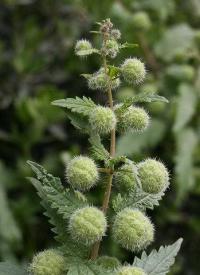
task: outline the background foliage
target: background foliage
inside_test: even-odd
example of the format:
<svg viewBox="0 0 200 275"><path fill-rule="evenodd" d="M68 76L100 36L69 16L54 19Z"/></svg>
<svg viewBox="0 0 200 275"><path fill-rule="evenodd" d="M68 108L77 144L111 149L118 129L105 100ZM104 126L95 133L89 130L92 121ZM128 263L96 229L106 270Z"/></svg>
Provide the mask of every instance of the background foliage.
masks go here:
<svg viewBox="0 0 200 275"><path fill-rule="evenodd" d="M54 174L63 177L64 163L75 154L87 152L87 141L85 135L79 135L66 119L64 112L50 105L51 100L84 95L93 97L93 92L87 89L85 81L79 74L93 72L97 67L98 61L96 56L82 62L74 56L73 47L76 40L83 37L90 38L95 43L99 42L94 35L88 36L89 29L95 28L94 23L108 17L122 30L123 40L138 43L140 47L125 51L139 57L147 64L148 80L136 90L122 86L116 94L116 98L124 98L142 91L157 92L170 100L170 104L156 103L146 106L152 118L151 127L142 135L128 133L118 138L117 150L119 154L125 154L138 160L148 156L161 158L167 165L171 173L171 187L166 196L154 213L152 218L157 226L155 246L174 241L181 235L185 240L173 274L198 274L200 266L197 260L200 250L197 244L200 240L200 223L198 207L200 192L200 148L199 137L200 131L199 102L200 70L200 2L196 0L136 0L112 1L102 0L100 6L98 1L88 0L62 0L58 1L48 0L41 1L27 0L2 0L0 6L0 151L0 256L1 260L10 259L24 263L32 257L33 253L53 244L52 237L47 221L43 218L39 200L34 190L25 178L31 173L26 163L27 158L38 161ZM150 20L150 26L147 30L136 27L134 16L140 11L145 11ZM100 92L96 99L102 102L106 99ZM116 251L123 260L128 255L121 251ZM110 246L106 249L116 249Z"/></svg>

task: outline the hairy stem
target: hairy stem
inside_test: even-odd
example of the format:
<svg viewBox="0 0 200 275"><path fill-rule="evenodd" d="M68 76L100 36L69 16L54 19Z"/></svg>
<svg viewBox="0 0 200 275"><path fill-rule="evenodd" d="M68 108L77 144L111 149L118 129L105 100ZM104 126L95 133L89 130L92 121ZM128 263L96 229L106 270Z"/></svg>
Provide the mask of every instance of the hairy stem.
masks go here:
<svg viewBox="0 0 200 275"><path fill-rule="evenodd" d="M106 214L109 206L109 203L111 194L112 186L113 174L111 171L110 174L108 176L108 181L104 195L102 207L102 211ZM105 56L103 56L103 62L105 73L107 74L108 78L108 90L107 90L109 105L112 110L114 109L113 106L113 101L111 85L111 81L109 76L108 73L107 61ZM110 157L114 157L115 153L116 143L116 130L114 127L112 131L111 130L110 143ZM91 255L91 259L94 260L98 257L99 250L100 246L100 241L96 243L95 243L92 249ZM106 41L106 37L104 37L103 43L107 42Z"/></svg>

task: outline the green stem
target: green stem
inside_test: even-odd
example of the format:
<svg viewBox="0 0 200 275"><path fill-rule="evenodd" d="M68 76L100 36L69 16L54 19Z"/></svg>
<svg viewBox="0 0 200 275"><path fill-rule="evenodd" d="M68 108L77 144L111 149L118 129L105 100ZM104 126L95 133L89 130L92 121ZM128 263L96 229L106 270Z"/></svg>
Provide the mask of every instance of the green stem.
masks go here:
<svg viewBox="0 0 200 275"><path fill-rule="evenodd" d="M102 210L106 216L107 213L107 209L108 211L109 204L112 188L113 173L111 172L108 176L108 181L104 195L102 207ZM112 110L114 109L113 102L112 92L111 85L110 76L109 78L108 72L107 61L105 55L103 57L103 62L105 73L107 74L108 80L108 88L107 92L108 96L109 106ZM110 157L114 157L115 153L116 143L116 130L114 127L112 131L111 130L110 143ZM91 259L94 260L98 257L99 250L100 246L100 241L95 243L92 249L91 255ZM104 43L106 42L106 38L104 35L103 42Z"/></svg>

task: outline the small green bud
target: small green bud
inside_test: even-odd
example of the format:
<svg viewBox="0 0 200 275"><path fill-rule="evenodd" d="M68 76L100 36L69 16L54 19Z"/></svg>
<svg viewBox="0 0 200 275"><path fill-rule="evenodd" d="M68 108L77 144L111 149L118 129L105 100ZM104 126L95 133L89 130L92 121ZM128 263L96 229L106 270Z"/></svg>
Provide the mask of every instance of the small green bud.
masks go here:
<svg viewBox="0 0 200 275"><path fill-rule="evenodd" d="M131 84L137 84L141 83L144 79L146 75L146 70L144 64L139 59L135 58L129 58L128 60L127 58L121 66L121 73L122 75L125 80L126 81Z"/></svg>
<svg viewBox="0 0 200 275"><path fill-rule="evenodd" d="M101 69L88 78L88 87L93 90L104 90L104 91L108 89L109 85L109 79L105 72L103 68L99 68ZM113 90L119 87L120 83L120 79L118 78L111 80L111 89Z"/></svg>
<svg viewBox="0 0 200 275"><path fill-rule="evenodd" d="M62 255L57 251L53 249L49 249L39 253L35 256L34 257L32 262L29 268L30 273L33 275L63 275L64 269L64 259Z"/></svg>
<svg viewBox="0 0 200 275"><path fill-rule="evenodd" d="M107 40L105 46L104 51L106 55L112 58L115 58L117 55L119 51L119 46L116 40L112 39L108 39L110 40Z"/></svg>
<svg viewBox="0 0 200 275"><path fill-rule="evenodd" d="M89 206L75 211L70 218L69 225L69 230L72 238L76 241L85 245L89 246L93 244L98 241L100 241L105 234L106 229L107 225L106 219L103 212L98 209L95 207L89 207Z"/></svg>
<svg viewBox="0 0 200 275"><path fill-rule="evenodd" d="M97 167L93 160L87 157L83 156L78 156L71 160L67 166L66 171L66 175L67 179L71 186L75 189L81 190L83 191L88 190L93 186L94 186L96 182L98 179L98 172Z"/></svg>
<svg viewBox="0 0 200 275"><path fill-rule="evenodd" d="M92 48L93 50L91 43L87 40L83 39L78 41L77 42L75 48L75 54L78 56L86 56L92 54Z"/></svg>
<svg viewBox="0 0 200 275"><path fill-rule="evenodd" d="M167 68L166 73L169 76L177 80L182 81L190 81L194 80L195 75L195 71L193 67L190 65L185 64L183 65L172 65Z"/></svg>
<svg viewBox="0 0 200 275"><path fill-rule="evenodd" d="M89 117L89 121L91 126L94 131L101 135L107 134L111 132L111 130L115 127L116 123L116 118L114 113L111 109L107 107L97 106L96 109L95 107Z"/></svg>
<svg viewBox="0 0 200 275"><path fill-rule="evenodd" d="M97 264L101 266L106 269L114 270L120 266L120 263L118 259L114 257L106 256L102 256L97 259Z"/></svg>
<svg viewBox="0 0 200 275"><path fill-rule="evenodd" d="M132 19L132 23L134 28L137 30L141 31L145 31L149 30L151 26L151 22L149 17L147 13L143 11L138 11L140 12L135 13Z"/></svg>
<svg viewBox="0 0 200 275"><path fill-rule="evenodd" d="M124 164L120 169L120 170L116 172L115 177L115 181L118 188L125 191L128 191L135 188L137 183L136 182L134 171L134 168L132 164Z"/></svg>
<svg viewBox="0 0 200 275"><path fill-rule="evenodd" d="M149 117L147 113L143 108L139 107L135 107L131 106L126 109L128 110L122 111L119 109L120 105L121 104L117 105L115 109L115 113L117 118L117 127L118 131L122 132L131 131L135 131L133 132L139 131L143 131L148 127L149 123Z"/></svg>
<svg viewBox="0 0 200 275"><path fill-rule="evenodd" d="M137 267L129 266L125 266L121 268L116 275L147 275L143 269Z"/></svg>
<svg viewBox="0 0 200 275"><path fill-rule="evenodd" d="M152 224L148 217L144 215L141 211L137 210L134 210L130 208L126 208L117 214L113 225L113 236L116 242L120 244L122 247L134 252L136 252L144 249L153 241L154 235L154 229Z"/></svg>
<svg viewBox="0 0 200 275"><path fill-rule="evenodd" d="M113 29L111 32L111 37L112 35L113 39L119 40L121 38L121 34L120 30L116 29Z"/></svg>
<svg viewBox="0 0 200 275"><path fill-rule="evenodd" d="M158 193L165 190L168 187L169 183L169 175L167 170L165 166L160 162L153 159L148 159L138 164L138 173L141 183L143 190L148 193Z"/></svg>

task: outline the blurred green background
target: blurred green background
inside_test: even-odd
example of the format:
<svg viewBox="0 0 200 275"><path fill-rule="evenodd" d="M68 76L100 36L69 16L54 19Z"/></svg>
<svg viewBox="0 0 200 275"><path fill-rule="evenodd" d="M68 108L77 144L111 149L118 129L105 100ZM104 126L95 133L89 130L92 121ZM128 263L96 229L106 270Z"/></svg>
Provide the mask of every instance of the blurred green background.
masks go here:
<svg viewBox="0 0 200 275"><path fill-rule="evenodd" d="M128 133L118 138L117 149L120 154L124 154L137 160L150 156L163 160L169 168L171 175L171 187L157 209L149 213L156 226L156 237L153 247L157 248L162 244L170 244L180 236L184 237L184 244L171 274L198 275L200 268L200 209L199 205L200 195L200 47L200 0L194 0L106 0L97 1L91 0L0 0L0 7L0 260L8 260L24 262L30 259L35 252L53 244L53 237L47 221L42 214L42 210L36 192L26 179L31 173L26 163L27 159L35 160L45 166L50 172L63 178L65 162L74 155L87 152L87 137L78 133L70 124L63 111L49 104L52 100L61 98L86 95L102 101L104 96L88 90L84 79L80 77L80 73L90 73L98 68L99 61L96 56L81 61L73 54L73 47L76 40L84 37L92 40L95 45L98 39L88 31L96 29L95 22L109 17L122 32L122 41L139 44L140 48L127 50L120 54L117 64L127 56L134 55L140 58L147 64L148 76L144 84L134 88L122 86L115 94L115 99L120 100L141 91L154 92L165 96L170 100L170 104L160 103L146 104L146 108L151 116L151 127L141 135ZM125 253L120 250L118 257L124 259ZM132 260L134 256L130 255L128 259Z"/></svg>

